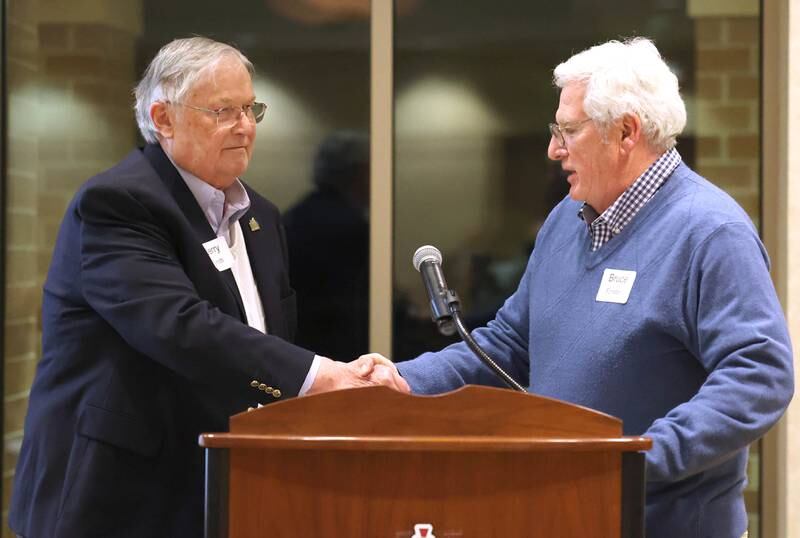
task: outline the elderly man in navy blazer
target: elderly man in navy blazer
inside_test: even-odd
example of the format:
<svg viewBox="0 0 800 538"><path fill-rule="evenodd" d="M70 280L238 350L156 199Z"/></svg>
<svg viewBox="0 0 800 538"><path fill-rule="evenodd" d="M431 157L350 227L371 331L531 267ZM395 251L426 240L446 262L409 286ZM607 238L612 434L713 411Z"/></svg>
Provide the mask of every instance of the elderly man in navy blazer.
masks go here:
<svg viewBox="0 0 800 538"><path fill-rule="evenodd" d="M43 354L32 389L10 512L10 528L25 538L120 536L141 538L202 536L203 455L196 442L200 432L226 430L229 415L294 396L377 382L407 390L405 382L371 355L349 364L338 363L290 343L295 330L295 298L287 277L287 250L276 207L239 181L251 158L257 122L263 118L266 106L256 101L252 84L253 65L234 47L197 37L173 41L159 51L136 89L136 116L147 145L130 153L121 163L89 180L78 192L64 216L43 293Z"/></svg>

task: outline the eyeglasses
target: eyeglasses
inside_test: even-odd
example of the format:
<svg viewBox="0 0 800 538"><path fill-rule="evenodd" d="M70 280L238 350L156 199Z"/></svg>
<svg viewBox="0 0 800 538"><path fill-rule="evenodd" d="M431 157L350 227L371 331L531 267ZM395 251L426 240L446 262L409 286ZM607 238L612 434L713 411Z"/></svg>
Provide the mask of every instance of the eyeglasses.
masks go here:
<svg viewBox="0 0 800 538"><path fill-rule="evenodd" d="M558 142L560 148L566 148L566 139L577 133L579 127L593 119L587 117L586 119L570 123L560 126L556 123L549 123L549 129L551 134Z"/></svg>
<svg viewBox="0 0 800 538"><path fill-rule="evenodd" d="M242 114L252 123L259 123L264 117L267 107L265 103L256 102L247 105L231 107L225 107L217 109L210 109L191 105L184 103L175 102L174 104L188 108L215 115L218 127L230 127L236 124L239 120Z"/></svg>

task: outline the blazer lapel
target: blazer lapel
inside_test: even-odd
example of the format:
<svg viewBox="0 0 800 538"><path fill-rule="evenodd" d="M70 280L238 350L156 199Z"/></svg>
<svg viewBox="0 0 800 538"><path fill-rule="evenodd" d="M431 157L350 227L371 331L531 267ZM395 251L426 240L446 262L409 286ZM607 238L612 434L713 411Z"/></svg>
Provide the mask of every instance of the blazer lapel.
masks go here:
<svg viewBox="0 0 800 538"><path fill-rule="evenodd" d="M158 144L147 144L144 149L144 154L172 194L182 212L190 223L201 243L216 239L214 232L193 195L175 167ZM214 268L219 274L234 298L238 307L240 319L246 323L246 316L243 303L232 270L218 271Z"/></svg>
<svg viewBox="0 0 800 538"><path fill-rule="evenodd" d="M281 247L278 241L277 230L272 229L271 223L260 218L251 207L239 221L245 241L248 256L263 307L268 332L276 336L286 339L288 331L281 306L280 276L283 265L283 261L281 257Z"/></svg>

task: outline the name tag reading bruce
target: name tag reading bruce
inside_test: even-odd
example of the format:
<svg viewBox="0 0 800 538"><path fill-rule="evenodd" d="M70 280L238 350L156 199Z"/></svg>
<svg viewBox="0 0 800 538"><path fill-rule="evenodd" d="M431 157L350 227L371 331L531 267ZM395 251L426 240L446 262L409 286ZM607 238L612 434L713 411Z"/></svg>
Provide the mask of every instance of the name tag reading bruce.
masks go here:
<svg viewBox="0 0 800 538"><path fill-rule="evenodd" d="M635 271L612 269L607 268L604 271L601 283L596 296L596 301L601 302L609 302L621 304L627 303L636 275Z"/></svg>
<svg viewBox="0 0 800 538"><path fill-rule="evenodd" d="M233 258L227 243L222 237L202 243L212 262L218 271L223 271L231 268L233 264Z"/></svg>

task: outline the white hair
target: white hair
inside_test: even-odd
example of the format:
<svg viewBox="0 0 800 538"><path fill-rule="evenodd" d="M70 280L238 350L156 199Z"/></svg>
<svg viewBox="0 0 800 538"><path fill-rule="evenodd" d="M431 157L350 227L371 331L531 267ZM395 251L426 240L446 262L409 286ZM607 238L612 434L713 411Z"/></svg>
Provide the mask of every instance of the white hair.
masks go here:
<svg viewBox="0 0 800 538"><path fill-rule="evenodd" d="M627 114L635 114L640 118L645 138L654 149L665 151L673 147L686 124L686 109L679 92L678 79L663 60L659 52L651 40L638 37L623 42L611 41L595 46L576 54L556 67L554 71L554 84L561 89L570 84L585 84L586 90L583 106L585 113L603 129Z"/></svg>
<svg viewBox="0 0 800 538"><path fill-rule="evenodd" d="M134 108L139 129L144 139L149 143L157 143L157 130L150 115L150 109L153 103L160 101L180 102L208 68L212 67L225 57L233 57L238 59L252 76L254 72L253 64L235 47L203 37L192 37L174 40L162 47L148 66L141 80L134 89L135 103Z"/></svg>

